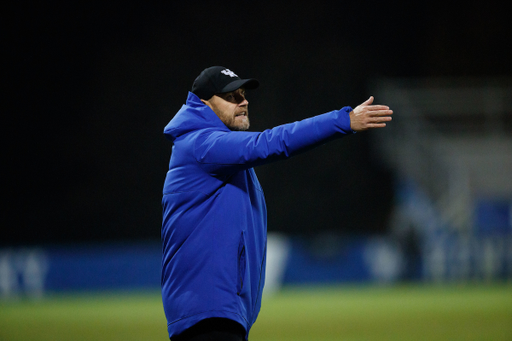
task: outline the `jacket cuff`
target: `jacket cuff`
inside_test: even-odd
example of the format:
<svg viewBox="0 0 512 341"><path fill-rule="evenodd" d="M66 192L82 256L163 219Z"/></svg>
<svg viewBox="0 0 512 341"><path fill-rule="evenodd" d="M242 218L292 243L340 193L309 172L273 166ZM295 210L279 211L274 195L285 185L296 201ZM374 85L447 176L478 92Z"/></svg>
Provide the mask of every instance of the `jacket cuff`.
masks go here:
<svg viewBox="0 0 512 341"><path fill-rule="evenodd" d="M353 110L350 106L346 106L339 110L340 114L341 120L340 128L345 132L348 134L350 133L355 134L356 132L351 129L350 112L354 111Z"/></svg>

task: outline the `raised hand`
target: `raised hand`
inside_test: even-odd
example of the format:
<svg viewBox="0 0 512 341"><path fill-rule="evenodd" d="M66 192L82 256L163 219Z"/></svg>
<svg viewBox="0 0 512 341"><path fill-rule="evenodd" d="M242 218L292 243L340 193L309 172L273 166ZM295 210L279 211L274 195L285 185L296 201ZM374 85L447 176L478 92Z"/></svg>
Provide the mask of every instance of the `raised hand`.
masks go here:
<svg viewBox="0 0 512 341"><path fill-rule="evenodd" d="M388 106L382 105L372 105L374 98L372 95L370 98L355 108L350 114L351 125L351 129L355 131L362 131L370 129L386 127L386 122L393 120L390 116L393 112Z"/></svg>

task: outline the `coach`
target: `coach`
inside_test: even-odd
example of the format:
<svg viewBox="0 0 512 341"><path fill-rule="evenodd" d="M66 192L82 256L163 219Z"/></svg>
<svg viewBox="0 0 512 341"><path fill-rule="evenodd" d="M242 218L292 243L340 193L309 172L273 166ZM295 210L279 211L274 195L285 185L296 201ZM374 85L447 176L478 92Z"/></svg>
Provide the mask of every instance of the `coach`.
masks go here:
<svg viewBox="0 0 512 341"><path fill-rule="evenodd" d="M347 107L261 132L246 132L250 124L246 91L260 86L256 79L241 79L232 71L222 66L214 66L204 70L195 80L186 102L164 129L164 134L173 144L169 167L164 186L162 203L163 209L162 237L163 249L162 272L162 297L171 341L195 340L247 340L249 332L259 313L265 276L267 221L265 199L253 167L286 158L346 135L373 128L385 127L392 113L386 105L372 105L373 97L354 109Z"/></svg>

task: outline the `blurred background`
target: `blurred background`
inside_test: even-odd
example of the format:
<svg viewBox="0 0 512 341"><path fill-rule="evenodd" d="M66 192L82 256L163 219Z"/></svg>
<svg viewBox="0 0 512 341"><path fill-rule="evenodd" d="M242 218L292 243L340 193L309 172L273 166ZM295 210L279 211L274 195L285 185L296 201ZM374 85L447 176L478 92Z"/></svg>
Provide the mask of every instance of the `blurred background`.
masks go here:
<svg viewBox="0 0 512 341"><path fill-rule="evenodd" d="M490 2L440 3L425 2L349 2L317 1L294 6L279 1L224 3L200 2L134 3L7 4L3 21L8 24L4 34L5 129L2 135L4 155L3 180L3 222L0 231L0 296L5 297L42 297L47 293L96 289L159 288L161 191L171 150L161 131L183 104L195 77L205 68L214 64L228 67L243 78L254 77L262 84L257 91L250 92L251 130L259 131L349 105L355 107L371 95L394 110L393 121L386 129L356 134L279 163L256 168L268 204L269 256L268 293L285 284L499 282L512 280L512 77L511 24L506 11Z"/></svg>

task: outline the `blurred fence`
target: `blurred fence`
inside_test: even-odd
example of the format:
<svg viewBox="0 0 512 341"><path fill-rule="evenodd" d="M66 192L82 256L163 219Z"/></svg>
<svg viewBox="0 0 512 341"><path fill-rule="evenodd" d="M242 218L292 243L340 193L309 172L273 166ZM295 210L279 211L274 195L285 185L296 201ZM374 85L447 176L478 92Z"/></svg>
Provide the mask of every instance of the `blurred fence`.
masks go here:
<svg viewBox="0 0 512 341"><path fill-rule="evenodd" d="M119 243L61 246L38 248L14 248L0 249L0 295L5 298L23 296L37 298L48 292L85 291L92 290L152 289L159 287L160 281L161 247L159 242L153 243L137 243L123 244Z"/></svg>
<svg viewBox="0 0 512 341"><path fill-rule="evenodd" d="M46 293L100 290L109 290L158 289L160 284L161 246L159 242L147 243L80 245L38 248L6 249L0 250L0 293L3 298L24 297L40 298ZM279 234L269 234L268 239L268 256L266 293L276 292L283 284L363 282L392 282L399 279L402 261L399 251L394 242L384 239L341 238L329 235L321 235L314 239L292 238Z"/></svg>
<svg viewBox="0 0 512 341"><path fill-rule="evenodd" d="M391 284L405 280L424 281L477 280L512 280L512 255L510 251L512 236L510 233L498 239L493 234L482 238L473 237L465 239L441 235L426 244L430 248L421 252L416 248L391 237L380 237L358 238L324 234L311 238L297 237L291 238L284 235L270 234L268 238L268 255L265 293L270 294L279 290L282 285L362 283ZM0 297L7 299L23 297L40 298L49 293L108 290L159 290L160 284L161 245L154 243L108 244L15 249L0 249Z"/></svg>

